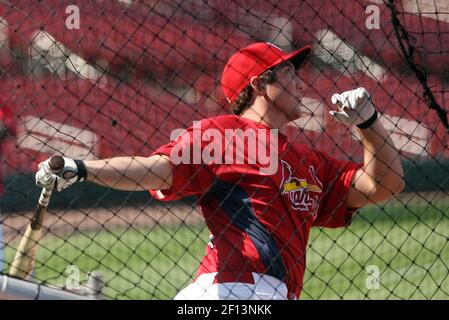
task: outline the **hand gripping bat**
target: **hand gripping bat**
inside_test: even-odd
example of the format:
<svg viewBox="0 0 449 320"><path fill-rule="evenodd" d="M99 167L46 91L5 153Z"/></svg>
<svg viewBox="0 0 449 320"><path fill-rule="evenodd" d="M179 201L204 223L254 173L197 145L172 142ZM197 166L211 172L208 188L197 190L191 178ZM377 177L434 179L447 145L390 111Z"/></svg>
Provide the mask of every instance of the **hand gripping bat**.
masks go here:
<svg viewBox="0 0 449 320"><path fill-rule="evenodd" d="M14 277L25 279L31 272L33 268L39 241L42 234L43 221L52 192L50 189L43 188L32 219L25 232L17 249L17 251L11 266L9 274ZM49 160L49 166L53 173L59 173L64 167L64 160L62 156L56 155Z"/></svg>

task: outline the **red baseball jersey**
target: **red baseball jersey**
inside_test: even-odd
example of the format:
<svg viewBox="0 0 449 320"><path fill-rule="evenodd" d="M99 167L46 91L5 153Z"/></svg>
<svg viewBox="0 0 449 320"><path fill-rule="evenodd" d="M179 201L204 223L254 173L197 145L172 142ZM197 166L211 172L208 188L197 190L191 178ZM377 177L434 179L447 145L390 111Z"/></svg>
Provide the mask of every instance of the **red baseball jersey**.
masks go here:
<svg viewBox="0 0 449 320"><path fill-rule="evenodd" d="M361 165L348 161L337 160L303 145L289 143L286 137L264 125L238 116L226 115L207 119L196 123L168 144L161 147L153 153L169 156L173 164L173 181L171 189L161 191L149 190L155 198L166 201L178 199L188 196L197 196L201 210L211 234L211 239L199 268L197 276L204 273L217 272L233 282L243 281L252 271L273 276L286 283L290 293L299 298L302 287L306 261L305 256L310 228L315 226L336 228L350 224L354 209L347 209L344 203L354 175Z"/></svg>

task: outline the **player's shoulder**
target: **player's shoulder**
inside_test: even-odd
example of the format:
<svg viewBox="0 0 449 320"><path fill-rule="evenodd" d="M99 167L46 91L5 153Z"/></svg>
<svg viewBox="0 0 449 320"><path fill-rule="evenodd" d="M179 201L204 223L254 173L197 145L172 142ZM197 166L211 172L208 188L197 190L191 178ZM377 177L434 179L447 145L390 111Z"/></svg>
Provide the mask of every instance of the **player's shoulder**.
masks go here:
<svg viewBox="0 0 449 320"><path fill-rule="evenodd" d="M213 128L221 130L226 129L233 129L247 127L251 124L247 121L239 116L235 115L218 115L220 116L211 117L200 120L201 128L203 130L207 129L211 129Z"/></svg>
<svg viewBox="0 0 449 320"><path fill-rule="evenodd" d="M297 153L302 154L300 155L308 156L316 153L317 151L316 149L311 146L308 145L303 143L291 143L291 145Z"/></svg>
<svg viewBox="0 0 449 320"><path fill-rule="evenodd" d="M301 159L301 161L322 162L328 160L329 157L327 153L323 152L312 146L306 144L298 143L293 143L292 145L295 151L299 156L299 159Z"/></svg>

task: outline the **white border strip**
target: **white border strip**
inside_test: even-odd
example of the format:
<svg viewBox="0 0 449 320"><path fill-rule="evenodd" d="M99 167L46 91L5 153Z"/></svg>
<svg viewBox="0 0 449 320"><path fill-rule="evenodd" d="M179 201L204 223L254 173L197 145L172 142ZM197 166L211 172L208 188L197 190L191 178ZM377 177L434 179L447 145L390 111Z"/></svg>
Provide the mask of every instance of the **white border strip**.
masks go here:
<svg viewBox="0 0 449 320"><path fill-rule="evenodd" d="M0 300L4 299L45 300L94 300L92 298L71 293L66 291L60 290L14 278L4 275L0 277L0 285L1 289L0 294Z"/></svg>

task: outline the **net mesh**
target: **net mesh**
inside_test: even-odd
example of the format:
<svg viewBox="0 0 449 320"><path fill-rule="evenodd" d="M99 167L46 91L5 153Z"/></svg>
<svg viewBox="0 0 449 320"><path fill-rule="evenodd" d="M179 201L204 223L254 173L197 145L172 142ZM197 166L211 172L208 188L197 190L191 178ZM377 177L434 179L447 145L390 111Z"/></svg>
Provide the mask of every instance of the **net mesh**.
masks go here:
<svg viewBox="0 0 449 320"><path fill-rule="evenodd" d="M256 41L271 42L288 52L308 44L313 46L312 57L300 72L308 85L303 99L304 111L300 118L283 126L281 130L290 140L312 146L337 158L363 162L363 150L357 132L330 119L328 111L333 109L329 98L335 93L363 86L369 91L381 116L380 120L400 152L405 171L406 189L387 202L366 206L357 212L349 228L313 228L309 238L302 299L444 299L449 297L448 262L449 174L446 95L449 78L449 5L443 0L363 1L306 1L130 0L39 0L19 1L0 1L0 26L1 168L3 180L0 250L3 273L7 274L20 240L30 220L40 192L33 179L39 163L55 153L74 158L91 160L134 155L148 156L161 145L168 143L173 130L192 126L193 121L231 112L221 89L220 80L224 65L231 54ZM32 277L35 282L72 288L81 286L93 271L101 272L104 280L103 296L108 299L171 299L192 281L209 242L209 233L202 217L197 199L191 197L166 203L158 202L146 192L123 192L83 182L52 196Z"/></svg>

